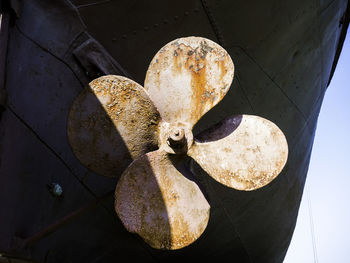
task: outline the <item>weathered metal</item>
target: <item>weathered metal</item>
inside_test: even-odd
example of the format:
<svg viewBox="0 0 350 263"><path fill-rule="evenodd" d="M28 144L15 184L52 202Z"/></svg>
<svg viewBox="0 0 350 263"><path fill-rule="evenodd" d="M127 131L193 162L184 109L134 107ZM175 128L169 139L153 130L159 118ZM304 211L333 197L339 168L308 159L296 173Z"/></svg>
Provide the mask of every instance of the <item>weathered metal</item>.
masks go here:
<svg viewBox="0 0 350 263"><path fill-rule="evenodd" d="M119 176L132 160L152 150L156 149L158 144L157 131L160 118L158 113L142 87L135 82L125 77L109 75L95 79L89 84L89 88L84 89L76 99L73 104L70 111L68 121L68 136L70 144L75 154L78 158L85 166L99 174L107 176Z"/></svg>
<svg viewBox="0 0 350 263"><path fill-rule="evenodd" d="M234 66L229 54L222 47L210 40L199 37L189 37L177 39L164 46L155 56L151 62L146 75L144 86L155 105L159 111L163 120L170 123L181 122L188 123L191 129L200 118L223 98L229 89L233 78L234 70Z"/></svg>
<svg viewBox="0 0 350 263"><path fill-rule="evenodd" d="M86 169L73 154L67 139L67 115L74 99L83 88L81 84L89 83L97 73L128 76L119 71L101 72L101 66L106 66L106 56L96 56L95 44L88 49L82 48L86 40L93 38L126 70L131 73L132 79L143 85L147 69L152 58L163 45L181 36L203 36L213 40L225 47L235 63L235 79L225 98L199 120L193 132L197 140L197 134L223 119L238 113L256 114L275 122L286 136L289 146L288 166L271 184L256 191L236 191L222 185L201 171L199 165L190 166L197 172L194 179L201 183L200 187L211 207L209 224L199 240L184 249L169 252L153 249L136 234L129 234L115 214L109 212L113 207L114 195L79 217L75 217L27 248L25 254L35 262L114 262L126 257L131 262L206 262L210 260L221 262L231 258L238 262L282 262L293 232L305 181L319 111L331 72L336 64L335 54L339 54L346 25L338 25L349 1L344 0L334 1L264 1L196 0L171 2L167 1L94 1L102 4L84 4L93 1L74 0L40 1L21 1L23 7L20 18L11 20L5 69L8 98L7 108L2 114L0 129L0 204L0 250L2 255L22 257L24 251L12 252L13 236L27 238L102 195L115 189L118 179L98 176ZM46 185L52 182L60 183L64 190L64 198L53 198ZM82 60L76 56L76 50L87 59ZM252 19L255 23L241 23Z"/></svg>
<svg viewBox="0 0 350 263"><path fill-rule="evenodd" d="M174 165L181 165L182 158L178 158L168 154L162 150L158 150L153 152L148 153L132 163L123 174L118 183L115 194L115 208L117 213L128 231L139 234L148 244L157 249L178 249L187 246L196 240L204 231L208 223L210 206L200 190L196 183L185 177Z"/></svg>
<svg viewBox="0 0 350 263"><path fill-rule="evenodd" d="M254 190L271 182L283 169L288 157L288 145L283 133L275 124L259 116L243 115L230 117L199 135L197 139L193 137L192 130L197 121L223 98L229 89L233 78L234 67L231 58L223 48L210 40L198 37L188 37L172 41L160 50L153 59L146 74L145 89L127 78L112 75L99 78L90 83L90 88L82 92L73 104L69 118L68 133L73 150L81 161L88 167L107 176L116 175L124 165L128 153L135 160L123 173L117 185L115 195L115 210L128 231L137 233L152 247L160 249L178 249L187 246L196 240L205 230L209 217L210 206L197 185L190 178L190 172L185 168L186 154L194 159L209 175L222 184L240 190ZM159 150L147 153L148 149L157 145ZM129 149L119 150L123 141ZM120 137L116 139L110 135L116 131Z"/></svg>
<svg viewBox="0 0 350 263"><path fill-rule="evenodd" d="M249 115L240 115L228 118L221 122L216 128L205 131L200 135L201 140L195 141L188 154L212 177L219 182L227 186L240 190L254 190L264 186L272 181L282 170L287 160L288 152L287 142L283 133L275 124L261 117Z"/></svg>

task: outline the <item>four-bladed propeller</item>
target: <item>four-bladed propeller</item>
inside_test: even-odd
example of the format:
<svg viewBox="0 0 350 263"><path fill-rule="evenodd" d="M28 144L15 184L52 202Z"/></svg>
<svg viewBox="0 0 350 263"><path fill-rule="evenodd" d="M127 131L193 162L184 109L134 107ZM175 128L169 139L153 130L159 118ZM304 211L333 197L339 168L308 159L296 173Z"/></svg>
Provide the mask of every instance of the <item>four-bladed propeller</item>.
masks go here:
<svg viewBox="0 0 350 263"><path fill-rule="evenodd" d="M167 44L155 55L147 71L144 88L133 81L124 77L111 75L98 78L90 83L90 88L83 91L74 102L69 115L68 130L69 141L75 154L84 165L97 173L108 176L117 176L124 171L117 185L115 195L115 210L127 230L138 234L152 247L160 249L177 249L187 246L199 238L208 224L210 207L199 187L192 179L191 172L186 169L186 160L190 157L201 166L204 171L221 184L240 190L252 190L262 187L272 181L282 170L287 160L288 152L288 145L283 133L275 124L261 117L249 115L240 115L229 117L194 138L191 130L199 119L222 99L228 91L233 78L234 66L229 54L217 44L207 39L198 37L188 37L175 40Z"/></svg>

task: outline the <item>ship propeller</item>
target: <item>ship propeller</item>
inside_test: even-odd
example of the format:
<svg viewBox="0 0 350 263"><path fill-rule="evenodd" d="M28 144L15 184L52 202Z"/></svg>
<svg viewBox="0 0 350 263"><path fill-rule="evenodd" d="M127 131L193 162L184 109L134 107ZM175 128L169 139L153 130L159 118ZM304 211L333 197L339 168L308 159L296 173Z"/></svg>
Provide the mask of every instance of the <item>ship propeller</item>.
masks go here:
<svg viewBox="0 0 350 263"><path fill-rule="evenodd" d="M273 123L261 117L250 115L238 115L227 118L194 138L191 130L200 118L220 101L229 90L234 74L234 65L228 53L217 44L207 39L198 37L187 37L172 41L159 50L151 62L147 72L144 87L125 77L111 75L98 78L91 82L88 89L84 90L73 103L68 119L68 138L74 153L84 165L97 173L107 176L118 176L123 171L115 190L115 210L127 230L138 234L151 246L158 249L178 249L189 245L199 238L206 228L211 208L187 166L188 159L192 159L199 164L206 173L220 183L239 190L254 190L264 186L273 180L282 170L287 160L288 146L283 132Z"/></svg>

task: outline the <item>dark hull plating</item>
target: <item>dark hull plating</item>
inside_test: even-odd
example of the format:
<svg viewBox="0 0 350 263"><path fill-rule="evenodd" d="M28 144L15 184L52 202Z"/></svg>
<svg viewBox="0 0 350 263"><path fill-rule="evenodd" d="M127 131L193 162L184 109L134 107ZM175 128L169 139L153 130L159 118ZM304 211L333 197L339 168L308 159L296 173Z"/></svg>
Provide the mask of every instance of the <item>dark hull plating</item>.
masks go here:
<svg viewBox="0 0 350 263"><path fill-rule="evenodd" d="M132 262L149 262L190 260L205 262L222 259L235 262L283 262L295 225L307 171L317 119L324 94L336 63L347 22L346 16L347 0L252 1L198 0L169 2L161 1L91 1L87 0L59 1L33 1L24 1L19 17L10 26L5 73L7 99L0 126L0 252L10 257L14 256L39 262L115 262L125 258ZM235 77L231 89L224 99L199 122L195 129L197 133L224 118L236 114L255 114L266 118L277 124L286 136L289 146L289 159L282 173L270 184L256 191L246 192L226 188L205 175L198 175L211 207L210 221L203 235L189 247L174 251L163 251L152 249L137 236L127 232L114 212L114 191L117 179L104 178L89 171L74 156L67 139L67 116L74 99L89 81L100 75L111 74L125 75L142 84L149 63L158 49L171 40L185 36L202 36L217 42L229 52L235 64ZM54 197L46 185L55 182L63 187L63 197Z"/></svg>

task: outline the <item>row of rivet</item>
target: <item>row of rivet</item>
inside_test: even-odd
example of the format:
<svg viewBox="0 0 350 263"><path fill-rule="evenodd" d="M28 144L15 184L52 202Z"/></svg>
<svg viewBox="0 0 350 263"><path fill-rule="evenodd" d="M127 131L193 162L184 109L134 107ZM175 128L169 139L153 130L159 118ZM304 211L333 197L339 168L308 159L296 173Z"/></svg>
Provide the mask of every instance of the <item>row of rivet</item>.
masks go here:
<svg viewBox="0 0 350 263"><path fill-rule="evenodd" d="M130 35L136 35L138 31L134 30L130 33L128 34L124 34L120 37L123 39L127 39L127 36ZM164 25L168 25L171 21L167 20L169 19L165 19L162 21ZM148 31L152 28L148 26L145 26L143 29L143 31ZM161 25L159 23L155 23L153 26L153 28L157 28ZM190 14L189 10L188 12L187 10L184 14L185 17L189 16ZM175 17L174 15L174 20L177 21L181 18L180 17L176 15ZM192 11L195 13L198 13L200 9L196 8ZM118 39L117 37L113 37L112 40L113 41L117 41Z"/></svg>

